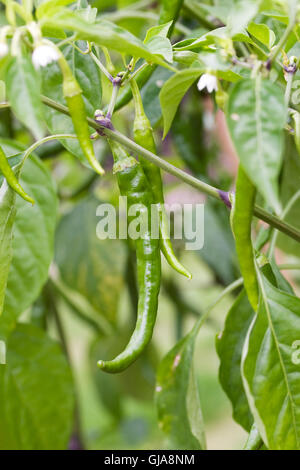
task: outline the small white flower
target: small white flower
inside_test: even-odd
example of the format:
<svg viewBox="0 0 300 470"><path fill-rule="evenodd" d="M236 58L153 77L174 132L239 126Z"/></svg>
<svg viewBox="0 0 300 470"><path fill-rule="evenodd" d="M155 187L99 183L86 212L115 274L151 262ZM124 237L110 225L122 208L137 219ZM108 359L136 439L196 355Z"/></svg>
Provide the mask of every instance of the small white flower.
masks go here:
<svg viewBox="0 0 300 470"><path fill-rule="evenodd" d="M208 73L206 73L202 75L198 82L197 86L199 91L201 91L206 88L209 93L211 93L218 90L217 78L213 75Z"/></svg>
<svg viewBox="0 0 300 470"><path fill-rule="evenodd" d="M9 50L8 46L6 42L0 42L0 59L4 58L7 54L8 54Z"/></svg>
<svg viewBox="0 0 300 470"><path fill-rule="evenodd" d="M59 59L59 55L55 48L49 45L41 44L36 47L32 55L32 61L35 68L37 69L40 67L44 67L51 63L51 62L56 61Z"/></svg>

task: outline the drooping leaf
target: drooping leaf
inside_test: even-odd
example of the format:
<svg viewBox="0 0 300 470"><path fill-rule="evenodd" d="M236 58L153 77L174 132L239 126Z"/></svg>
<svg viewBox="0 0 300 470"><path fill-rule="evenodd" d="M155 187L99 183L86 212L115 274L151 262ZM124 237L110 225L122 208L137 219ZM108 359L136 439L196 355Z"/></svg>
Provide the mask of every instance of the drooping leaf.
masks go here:
<svg viewBox="0 0 300 470"><path fill-rule="evenodd" d="M195 34L193 38L189 38L182 41L174 45L175 51L188 51L199 50L199 48L204 49L201 53L205 52L205 46L216 45L220 47L227 47L231 44L231 40L234 41L245 42L250 44L254 44L252 40L245 30L241 28L238 33L237 33L230 38L227 27L220 27L204 33L201 30L197 35Z"/></svg>
<svg viewBox="0 0 300 470"><path fill-rule="evenodd" d="M48 27L59 27L65 30L78 33L78 38L84 40L92 42L99 45L113 49L121 53L127 54L137 58L142 57L150 63L156 63L161 65L165 65L164 61L158 56L152 53L146 45L135 36L124 29L106 20L100 20L93 24L86 21L79 15L72 11L65 9L61 9L56 15L49 17L44 17L41 24Z"/></svg>
<svg viewBox="0 0 300 470"><path fill-rule="evenodd" d="M98 312L111 322L115 322L119 298L123 287L123 276L125 261L125 251L123 243L116 239L106 239L102 240L97 237L97 225L100 220L97 211L100 201L95 198L90 198L79 204L68 214L62 218L57 230L56 241L55 259L60 271L62 279L65 284L85 297L94 308Z"/></svg>
<svg viewBox="0 0 300 470"><path fill-rule="evenodd" d="M281 181L281 199L283 207L285 208L289 202L299 190L300 166L300 159L293 139L290 135L286 142L284 163ZM283 234L279 233L278 235L277 242L278 247L283 251L288 254L300 257L300 246L298 242ZM294 203L286 215L284 220L296 228L300 229L300 199L294 201Z"/></svg>
<svg viewBox="0 0 300 470"><path fill-rule="evenodd" d="M66 449L71 434L73 421L74 393L71 373L66 360L57 343L47 337L43 331L31 325L19 324L7 343L7 350L6 365L0 365L0 448L18 450L47 450Z"/></svg>
<svg viewBox="0 0 300 470"><path fill-rule="evenodd" d="M164 138L168 132L170 128L175 115L179 104L186 92L199 76L203 73L203 69L192 68L183 70L170 77L165 83L160 93L160 100L164 122Z"/></svg>
<svg viewBox="0 0 300 470"><path fill-rule="evenodd" d="M249 432L253 422L253 418L250 411L244 388L240 371L243 345L250 325L254 315L254 312L247 298L245 290L243 290L237 298L227 315L224 330L217 339L216 344L218 354L220 359L219 378L221 385L232 403L234 419Z"/></svg>
<svg viewBox="0 0 300 470"><path fill-rule="evenodd" d="M3 180L0 190L0 317L2 313L9 270L12 258L12 240L13 228L16 212L16 208L15 204L16 198L16 192L7 184L6 180Z"/></svg>
<svg viewBox="0 0 300 470"><path fill-rule="evenodd" d="M224 329L221 334L217 337L216 344L216 348L220 359L219 378L222 386L225 392L232 403L234 419L240 424L249 432L253 419L245 392L241 372L242 352L248 331L255 314L247 298L245 289L239 295L232 306L227 315ZM262 266L261 271L264 276L276 287L288 293L293 294L292 288L282 275L275 263L271 261Z"/></svg>
<svg viewBox="0 0 300 470"><path fill-rule="evenodd" d="M275 210L279 211L278 190L278 177L282 162L283 138L283 129L286 119L286 112L283 93L276 84L257 76L257 79L246 79L239 82L232 88L229 98L227 112L227 121L232 139L242 165L248 177L267 201Z"/></svg>
<svg viewBox="0 0 300 470"><path fill-rule="evenodd" d="M13 110L17 117L33 134L36 139L39 139L43 137L45 129L43 118L43 110L40 98L40 80L32 64L31 59L28 55L21 54L13 58L8 67L6 75L6 87L9 100Z"/></svg>
<svg viewBox="0 0 300 470"><path fill-rule="evenodd" d="M299 366L293 359L293 343L299 340L300 334L300 299L290 294L286 293L271 285L267 279L263 277L260 282L261 298L259 309L250 327L244 347L242 363L242 372L244 385L250 407L260 434L268 448L272 450L300 450L300 398L299 389L300 373Z"/></svg>
<svg viewBox="0 0 300 470"><path fill-rule="evenodd" d="M49 266L53 255L53 244L57 213L57 205L56 192L50 174L38 157L31 156L25 164L20 177L20 182L25 191L33 197L36 205L32 206L18 196L16 200L17 212L13 229L13 255L8 278L4 308L5 313L15 317L29 307L36 298L47 278ZM0 142L5 151L6 141Z"/></svg>
<svg viewBox="0 0 300 470"><path fill-rule="evenodd" d="M273 45L275 41L275 34L267 25L263 24L259 24L252 22L248 25L248 27L247 28L250 34L270 49Z"/></svg>
<svg viewBox="0 0 300 470"><path fill-rule="evenodd" d="M146 115L149 119L153 128L157 125L162 116L161 106L160 105L159 94L162 87L167 80L171 76L171 72L169 70L162 68L157 68L142 89L141 94Z"/></svg>
<svg viewBox="0 0 300 470"><path fill-rule="evenodd" d="M102 91L100 74L99 69L89 55L83 55L71 45L64 47L63 52L69 64L75 75L82 90L82 94L85 104L87 115L93 118L95 110L101 108ZM43 94L57 102L66 105L63 95L62 84L63 80L59 66L53 62L42 69L42 88ZM49 129L52 134L64 133L69 134L75 133L73 124L71 118L59 112L52 108L45 106L45 119ZM66 140L61 141L68 150L86 164L86 159L77 140Z"/></svg>
<svg viewBox="0 0 300 470"><path fill-rule="evenodd" d="M192 450L205 449L206 446L205 439L202 414L197 385L194 377L193 360L193 356L195 341L198 329L194 328L190 333L178 342L175 346L163 359L158 368L155 399L158 413L159 426L168 436L172 444L177 449L187 449Z"/></svg>
<svg viewBox="0 0 300 470"><path fill-rule="evenodd" d="M204 238L205 242L203 247L198 253L201 258L207 263L214 272L217 278L225 284L230 284L237 277L238 267L235 253L234 240L230 227L227 208L216 204L212 201L208 201L205 208L204 221ZM221 258L223 262L219 262Z"/></svg>

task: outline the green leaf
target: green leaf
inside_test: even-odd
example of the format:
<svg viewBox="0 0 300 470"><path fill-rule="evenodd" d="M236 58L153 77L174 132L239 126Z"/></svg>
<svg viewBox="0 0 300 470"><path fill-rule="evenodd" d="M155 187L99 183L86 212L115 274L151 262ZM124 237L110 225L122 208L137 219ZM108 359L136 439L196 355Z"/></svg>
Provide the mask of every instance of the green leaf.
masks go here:
<svg viewBox="0 0 300 470"><path fill-rule="evenodd" d="M300 157L300 114L298 111L294 110L293 112L292 110L292 117L294 125L294 136L295 144L299 155Z"/></svg>
<svg viewBox="0 0 300 470"><path fill-rule="evenodd" d="M146 36L144 42L152 53L160 55L167 61L171 63L173 62L173 53L172 46L170 41L167 37L169 30L172 24L172 21L168 22L168 23L152 27L147 31Z"/></svg>
<svg viewBox="0 0 300 470"><path fill-rule="evenodd" d="M84 40L92 42L101 46L104 46L117 51L123 54L131 55L136 58L143 58L150 63L156 63L161 65L165 65L165 62L158 56L154 54L136 37L124 29L106 20L101 20L93 24L86 21L74 12L64 9L52 17L43 18L42 23L43 26L52 27L59 27L65 30L78 33L78 38Z"/></svg>
<svg viewBox="0 0 300 470"><path fill-rule="evenodd" d="M217 0L213 6L204 4L200 6L213 16L220 19L223 23L227 25L228 33L232 36L234 35L247 25L256 14L258 11L260 0ZM197 0L189 0L188 3L194 5L194 8L196 8Z"/></svg>
<svg viewBox="0 0 300 470"><path fill-rule="evenodd" d="M39 2L39 5L36 10L36 16L39 20L43 18L45 16L50 16L55 14L60 11L62 6L66 6L72 3L74 3L74 0L45 0L41 2Z"/></svg>
<svg viewBox="0 0 300 470"><path fill-rule="evenodd" d="M179 449L193 450L204 449L206 448L202 414L198 390L194 375L193 362L193 356L196 336L198 332L198 328L194 328L190 333L178 342L175 346L163 359L158 368L155 398L160 428L167 434L174 448Z"/></svg>
<svg viewBox="0 0 300 470"><path fill-rule="evenodd" d="M125 411L122 408L122 402L126 396L145 402L153 400L153 392L155 384L155 374L158 363L157 353L153 344L149 345L142 356L130 367L120 374L99 374L99 369L96 364L99 358L109 359L116 356L127 344L132 332L134 325L130 323L121 327L118 333L108 337L100 337L92 343L90 354L90 362L92 366L92 376L102 403L111 414L119 419Z"/></svg>
<svg viewBox="0 0 300 470"><path fill-rule="evenodd" d="M0 317L2 313L9 270L12 258L12 241L13 228L16 212L16 193L7 183L4 179L0 188Z"/></svg>
<svg viewBox="0 0 300 470"><path fill-rule="evenodd" d="M222 7L225 7L224 3L231 3L230 10L229 14L228 14L226 23L229 34L233 36L238 33L239 33L242 28L246 27L249 22L254 18L258 11L261 0L226 0L222 2Z"/></svg>
<svg viewBox="0 0 300 470"><path fill-rule="evenodd" d="M252 22L247 27L249 33L270 49L273 45L276 39L275 34L267 25L263 24L259 24Z"/></svg>
<svg viewBox="0 0 300 470"><path fill-rule="evenodd" d="M244 385L250 407L260 434L268 448L272 450L300 450L300 396L299 392L300 374L299 364L293 358L293 346L300 337L300 300L294 296L284 292L272 286L265 278L261 278L261 300L259 310L249 330L243 353L242 370Z"/></svg>
<svg viewBox="0 0 300 470"><path fill-rule="evenodd" d="M10 268L6 292L4 308L5 313L10 315L14 318L28 308L37 297L48 276L48 270L53 254L54 231L56 223L57 209L56 192L50 174L38 157L32 156L26 162L20 178L20 182L25 191L33 197L36 203L32 206L18 196L16 200L17 212L13 229L13 256ZM0 140L0 144L5 151L5 143Z"/></svg>
<svg viewBox="0 0 300 470"><path fill-rule="evenodd" d="M223 47L227 47L230 43L230 36L226 27L220 27L213 30L209 31L204 34L200 33L198 37L189 38L179 42L174 46L175 50L181 51L185 51L202 48L213 44ZM253 43L253 42L245 30L241 29L239 32L232 37L232 40L237 41L241 41L249 43Z"/></svg>
<svg viewBox="0 0 300 470"><path fill-rule="evenodd" d="M243 347L247 333L254 316L254 312L248 300L245 290L243 290L237 298L227 315L224 329L220 336L218 336L216 343L217 352L220 359L219 378L221 384L225 392L231 401L233 409L233 417L246 431L250 431L253 421L244 389L240 370Z"/></svg>
<svg viewBox="0 0 300 470"><path fill-rule="evenodd" d="M95 109L100 108L102 96L101 79L99 69L89 55L84 55L75 49L72 45L68 45L62 50L71 68L75 71L75 75L83 92L82 95L84 99L87 115L93 118ZM62 84L63 80L59 66L53 62L42 69L42 86L43 94L57 102L66 105L63 95ZM45 105L45 118L49 129L52 134L61 133L75 133L73 124L71 118ZM86 159L78 142L75 140L61 140L64 147L86 164Z"/></svg>
<svg viewBox="0 0 300 470"><path fill-rule="evenodd" d="M173 52L171 43L169 39L161 36L156 36L149 39L146 43L146 44L148 48L153 54L158 55L165 59L167 61L171 63L173 62Z"/></svg>
<svg viewBox="0 0 300 470"><path fill-rule="evenodd" d="M286 111L283 93L277 85L267 80L262 80L259 75L255 80L246 79L237 83L232 89L229 97L227 111L227 121L232 139L242 165L248 177L271 206L279 212L280 208L278 197L278 178L282 162L283 138L283 128L286 121Z"/></svg>
<svg viewBox="0 0 300 470"><path fill-rule="evenodd" d="M7 94L12 108L17 117L33 134L36 139L43 138L45 129L43 118L43 110L40 98L40 80L32 64L31 59L28 55L20 55L12 59L8 67L6 75L6 84Z"/></svg>
<svg viewBox="0 0 300 470"><path fill-rule="evenodd" d="M197 68L192 68L190 69L182 70L169 78L165 83L160 93L160 100L164 122L164 133L163 137L165 137L168 132L170 128L175 115L179 104L187 91L204 70Z"/></svg>
<svg viewBox="0 0 300 470"><path fill-rule="evenodd" d="M300 166L300 159L292 136L288 136L286 143L286 147L283 170L281 180L281 200L284 208L299 190ZM280 249L286 253L299 257L300 257L300 247L299 243L284 234L278 233L277 244ZM296 228L300 229L300 198L291 207L284 220Z"/></svg>
<svg viewBox="0 0 300 470"><path fill-rule="evenodd" d="M237 275L237 262L235 253L234 240L230 227L227 208L214 203L216 201L207 201L205 208L204 223L204 247L198 253L201 258L209 265L214 272L217 278L227 285L234 281Z"/></svg>
<svg viewBox="0 0 300 470"><path fill-rule="evenodd" d="M108 239L100 240L96 233L98 223L101 219L97 215L97 208L101 202L95 198L90 198L79 204L68 214L61 219L56 236L56 242L55 259L65 284L85 297L94 308L98 312L111 322L115 323L120 294L123 288L123 276L125 264L125 251L123 241Z"/></svg>
<svg viewBox="0 0 300 470"><path fill-rule="evenodd" d="M151 76L147 83L142 87L141 94L145 112L150 121L153 128L157 125L160 120L162 116L161 106L160 105L159 94L163 85L171 75L170 71L164 68L158 67Z"/></svg>
<svg viewBox="0 0 300 470"><path fill-rule="evenodd" d="M183 0L163 0L160 2L161 6L159 18L159 22L160 24L164 24L172 20L173 25L175 21L176 21L179 14L181 8L183 4Z"/></svg>
<svg viewBox="0 0 300 470"><path fill-rule="evenodd" d="M145 43L147 43L152 38L157 36L166 38L167 36L172 23L172 21L169 21L169 22L155 26L149 29L148 30L145 37L144 42Z"/></svg>
<svg viewBox="0 0 300 470"><path fill-rule="evenodd" d="M71 372L66 360L57 343L47 337L43 331L31 325L19 324L7 343L7 365L0 365L0 448L18 450L47 450L66 449L72 431L74 403L74 392Z"/></svg>

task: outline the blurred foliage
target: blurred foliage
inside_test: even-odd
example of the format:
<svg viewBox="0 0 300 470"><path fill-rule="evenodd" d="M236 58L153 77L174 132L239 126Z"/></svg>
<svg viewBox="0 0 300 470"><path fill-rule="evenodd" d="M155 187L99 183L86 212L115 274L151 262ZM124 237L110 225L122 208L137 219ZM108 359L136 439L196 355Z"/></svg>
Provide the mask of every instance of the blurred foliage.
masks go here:
<svg viewBox="0 0 300 470"><path fill-rule="evenodd" d="M43 428L33 429L37 414L34 397L52 393L62 409L61 415L53 406L46 407L38 418L43 424L53 426L50 445L54 448L66 447L71 430L79 442L79 447L90 449L120 449L197 448L206 446L198 428L197 440L189 416L197 413L188 400L197 404L200 396L207 432L207 448L218 448L220 432L224 448L241 447L244 433L231 419L231 406L217 379L219 361L214 346L216 336L223 327L225 315L229 310L224 337L219 341L218 352L232 346L234 352L225 356L238 371L241 357L240 345L247 331L242 329L242 338L230 334L232 323L239 324L241 311L248 327L253 314L242 291L236 299L230 296L215 308L197 340L191 333L194 324L222 290L240 276L227 208L218 201L204 199L174 178L164 174L164 188L167 200L205 202L204 246L201 250L184 252L184 242L174 243L179 257L192 270L193 278L190 282L182 278L163 262L160 302L153 342L131 368L116 376L101 373L96 365L99 358L108 359L118 354L127 343L136 321L137 286L135 276L135 255L130 244L120 240L100 240L97 236L97 206L108 201L118 210L119 194L112 169L112 159L105 141L101 137L95 144L96 155L107 170L104 177L97 178L86 164L82 165L83 156L77 141L50 142L40 147L26 163L21 182L36 201L35 212L29 215L23 202L18 201L19 208L13 242L14 254L8 285L5 309L13 311L14 317L3 315L0 326L0 340L14 330L9 340L11 364L5 375L0 369L0 415L8 430L7 436L0 433L0 448L11 448L14 431L10 416L18 412L20 404L9 396L10 391L21 382L26 390L27 410L21 417L23 434L18 437L19 448L30 447L26 440L32 431L36 448L43 448ZM157 138L159 155L202 180L226 190L233 186L235 169L227 166L224 124L217 125L215 99L199 92L194 82L177 109L167 137L162 141L163 127L159 92L173 73L166 68L156 69L142 91L143 104ZM93 5L100 14L142 38L150 27L157 23L162 2L123 0L80 1L80 6ZM189 0L184 3L180 19L181 29L175 27L172 42L184 40L181 45L192 42L227 18L229 2L197 2ZM90 58L68 44L63 49L82 87L88 114L91 118L95 109L107 107L111 94L110 84ZM0 141L13 167L19 161L25 147L33 143L26 114L18 122L9 109L0 109ZM163 409L166 402L171 403L176 419L172 424L176 442L168 442L159 425L154 402L156 370L180 390L177 396L167 393L158 405ZM280 183L281 199L284 206L298 189L300 169L299 156L293 141L289 136ZM236 408L242 408L242 417L237 420L247 431L252 421L244 394L239 371L229 384L221 367L220 380ZM44 94L63 104L62 81L57 64L53 63L44 70L41 85ZM43 105L45 122L52 133L73 133L73 126L69 117ZM132 136L133 104L129 104L112 118L116 128ZM285 253L300 257L299 244L280 234L277 244ZM278 37L283 31L284 23L261 12L256 21L266 24ZM300 198L286 217L287 221L300 228ZM18 369L17 355L30 373L38 374L36 380L26 381ZM125 56L113 51L111 55L116 71L123 70ZM129 7L148 14L129 19L119 14ZM179 351L184 359L176 374L169 376ZM26 353L17 351L19 340L26 344ZM199 74L193 70L188 82L195 81ZM219 78L233 79L228 69ZM5 381L9 384L5 397L1 385ZM43 134L44 122L41 128L31 129L37 134ZM191 376L194 349L195 377ZM265 37L253 27L259 41ZM41 234L42 218L48 230ZM46 242L42 246L35 243L40 237ZM60 386L59 376L65 376L64 386ZM0 10L0 24L4 23L4 13ZM22 323L15 329L18 313ZM170 426L170 422L161 422L162 428ZM42 343L46 329L50 336ZM56 367L51 370L50 355ZM9 413L4 408L5 399L8 403ZM84 50L84 44L78 41L77 46ZM32 262L22 263L26 256ZM36 174L34 184L29 179ZM75 420L71 424L75 405Z"/></svg>

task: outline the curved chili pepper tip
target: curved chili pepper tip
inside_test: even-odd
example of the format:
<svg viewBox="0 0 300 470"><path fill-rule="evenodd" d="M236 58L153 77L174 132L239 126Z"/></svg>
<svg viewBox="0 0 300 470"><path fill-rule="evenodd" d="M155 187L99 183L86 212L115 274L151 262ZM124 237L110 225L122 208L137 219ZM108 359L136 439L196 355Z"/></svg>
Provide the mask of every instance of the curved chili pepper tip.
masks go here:
<svg viewBox="0 0 300 470"><path fill-rule="evenodd" d="M92 167L99 175L103 175L105 174L105 170L102 167L98 162L99 161L95 160L89 162Z"/></svg>
<svg viewBox="0 0 300 470"><path fill-rule="evenodd" d="M24 196L22 196L25 200L33 205L35 205L35 202L33 198L32 198L28 195Z"/></svg>

